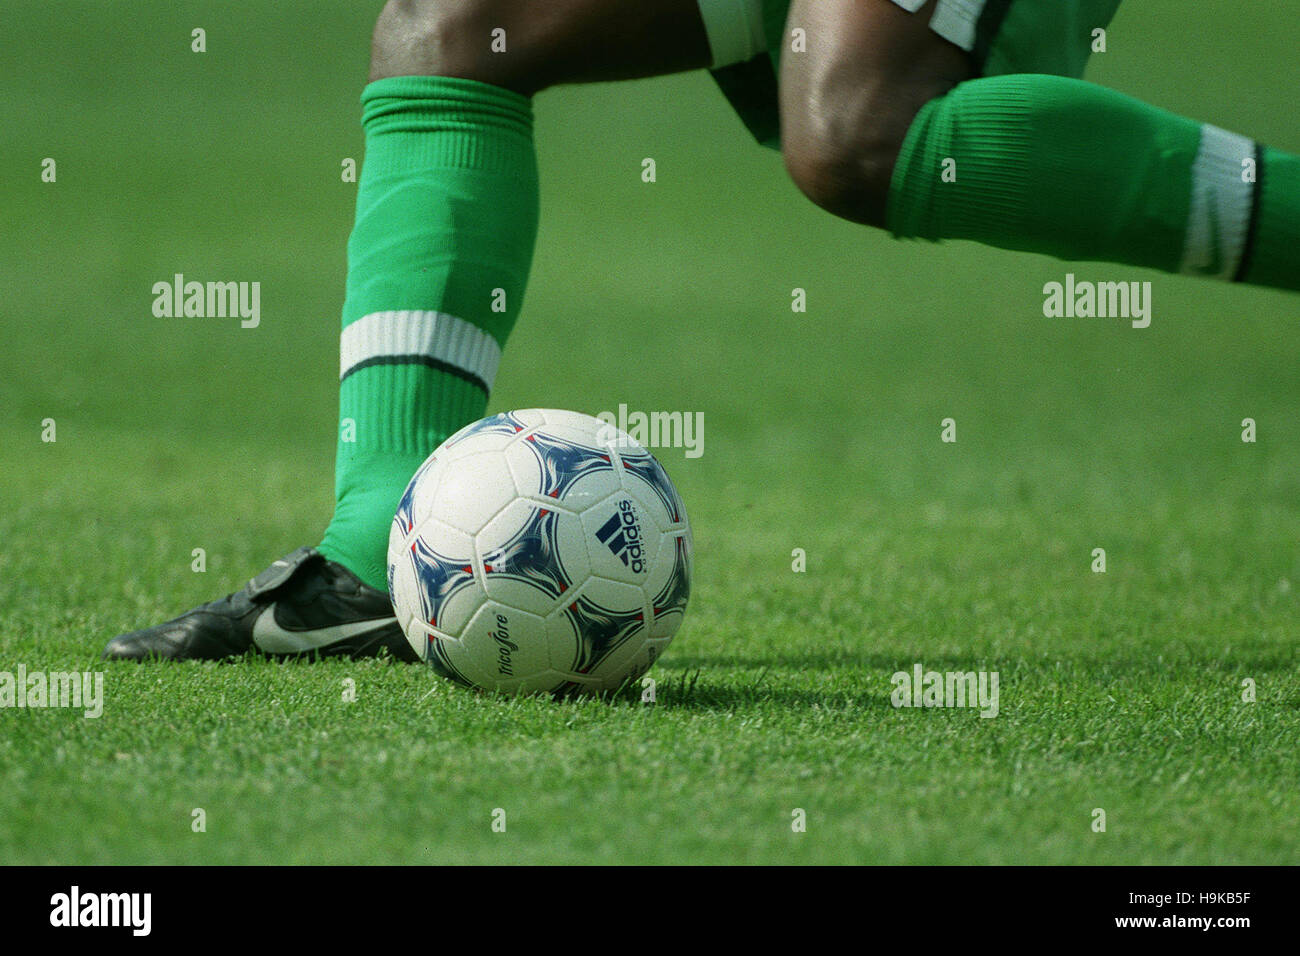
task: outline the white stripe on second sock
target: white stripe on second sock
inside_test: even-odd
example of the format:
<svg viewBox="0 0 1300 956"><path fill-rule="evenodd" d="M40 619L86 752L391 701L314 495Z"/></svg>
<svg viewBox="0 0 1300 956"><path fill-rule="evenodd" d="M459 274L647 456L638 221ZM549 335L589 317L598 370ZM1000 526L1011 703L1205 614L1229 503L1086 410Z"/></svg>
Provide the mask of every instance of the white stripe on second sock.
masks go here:
<svg viewBox="0 0 1300 956"><path fill-rule="evenodd" d="M1200 145L1192 170L1192 188L1184 251L1180 272L1231 280L1239 268L1250 223L1255 182L1246 172L1255 155L1255 142L1248 138L1205 123L1202 129Z"/></svg>

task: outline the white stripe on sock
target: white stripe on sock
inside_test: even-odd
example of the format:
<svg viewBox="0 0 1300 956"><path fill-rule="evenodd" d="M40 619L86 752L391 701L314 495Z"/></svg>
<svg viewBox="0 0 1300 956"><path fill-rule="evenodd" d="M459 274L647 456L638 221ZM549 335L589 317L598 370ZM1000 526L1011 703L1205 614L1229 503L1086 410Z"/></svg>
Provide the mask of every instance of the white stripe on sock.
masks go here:
<svg viewBox="0 0 1300 956"><path fill-rule="evenodd" d="M1182 273L1232 279L1239 268L1250 221L1255 184L1246 180L1243 161L1255 157L1255 142L1249 138L1206 124L1202 128L1200 145L1192 170L1192 188L1188 221L1181 269Z"/></svg>
<svg viewBox="0 0 1300 956"><path fill-rule="evenodd" d="M501 348L492 336L469 322L448 314L432 311L401 311L374 312L344 327L340 342L340 379L359 365L386 358L422 356L447 364L480 380L491 390L501 357Z"/></svg>

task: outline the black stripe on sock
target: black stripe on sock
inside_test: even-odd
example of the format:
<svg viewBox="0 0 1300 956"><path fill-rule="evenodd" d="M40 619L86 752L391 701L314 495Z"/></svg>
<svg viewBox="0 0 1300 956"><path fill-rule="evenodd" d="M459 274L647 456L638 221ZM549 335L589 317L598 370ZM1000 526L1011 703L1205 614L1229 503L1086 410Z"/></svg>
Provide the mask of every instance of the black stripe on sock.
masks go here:
<svg viewBox="0 0 1300 956"><path fill-rule="evenodd" d="M1256 142L1254 151L1255 155L1255 181L1253 186L1250 217L1243 246L1240 262L1232 281L1243 283L1252 263L1258 227L1262 188L1265 175L1263 149L1260 143Z"/></svg>
<svg viewBox="0 0 1300 956"><path fill-rule="evenodd" d="M365 368L382 365L409 365L416 364L423 365L459 378L482 389L486 396L491 392L487 382L473 373L431 356L416 354L411 355L390 355L378 356L363 360L350 367L341 377L340 381Z"/></svg>

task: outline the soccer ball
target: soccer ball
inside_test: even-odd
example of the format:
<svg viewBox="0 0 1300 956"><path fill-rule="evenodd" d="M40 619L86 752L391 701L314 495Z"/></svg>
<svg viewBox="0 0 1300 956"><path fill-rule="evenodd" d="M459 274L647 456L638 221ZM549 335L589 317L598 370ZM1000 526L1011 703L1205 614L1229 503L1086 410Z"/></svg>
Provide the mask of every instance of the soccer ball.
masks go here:
<svg viewBox="0 0 1300 956"><path fill-rule="evenodd" d="M657 459L615 426L576 412L535 409L497 414L465 427L442 444L417 471L401 498L391 531L388 553L388 584L397 618L416 653L441 675L462 684L509 693L597 693L616 689L646 672L679 630L688 601L692 563L692 533L680 497Z"/></svg>

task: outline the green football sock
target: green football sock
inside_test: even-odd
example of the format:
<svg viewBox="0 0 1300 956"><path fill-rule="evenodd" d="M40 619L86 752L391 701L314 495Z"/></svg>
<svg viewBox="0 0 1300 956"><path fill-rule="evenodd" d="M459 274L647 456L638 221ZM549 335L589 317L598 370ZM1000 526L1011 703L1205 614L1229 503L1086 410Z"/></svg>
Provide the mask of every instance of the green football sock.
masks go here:
<svg viewBox="0 0 1300 956"><path fill-rule="evenodd" d="M336 464L336 510L319 549L376 588L386 589L386 553L389 531L400 495L420 463L452 432L483 415L502 349L518 315L531 262L538 221L538 187L530 99L487 84L462 79L412 76L383 79L370 84L362 94L366 157L358 189L356 221L348 246L348 274L341 343L340 428Z"/></svg>
<svg viewBox="0 0 1300 956"><path fill-rule="evenodd" d="M887 219L889 228L898 238L969 239L1008 249L1038 252L1069 260L1102 260L1300 291L1300 157L1260 147L1249 139L1166 112L1114 91L1079 80L1027 73L967 81L923 107L911 126L892 177Z"/></svg>

